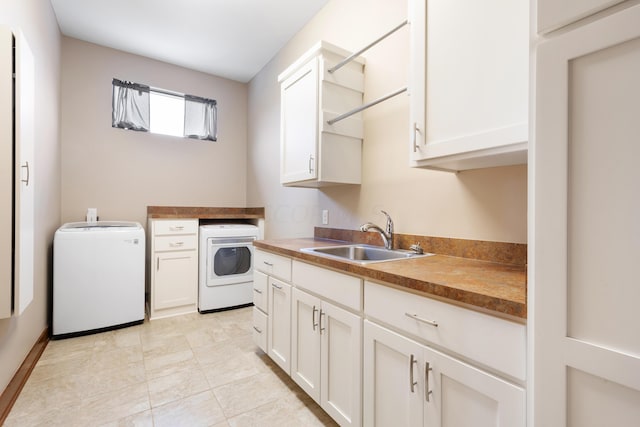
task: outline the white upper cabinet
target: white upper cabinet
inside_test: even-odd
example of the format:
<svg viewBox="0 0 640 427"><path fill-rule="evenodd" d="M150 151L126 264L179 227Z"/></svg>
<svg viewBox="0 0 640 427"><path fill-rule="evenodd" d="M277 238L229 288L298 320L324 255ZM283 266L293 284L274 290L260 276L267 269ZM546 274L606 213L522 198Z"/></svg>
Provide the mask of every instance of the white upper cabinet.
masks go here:
<svg viewBox="0 0 640 427"><path fill-rule="evenodd" d="M410 104L410 160L411 166L455 171L526 163L528 138L529 14L529 2L525 0L489 0L480 2L469 0L410 0L411 44L411 60L409 84Z"/></svg>
<svg viewBox="0 0 640 427"><path fill-rule="evenodd" d="M324 42L319 42L277 77L281 87L281 184L289 186L312 187L340 184L361 184L361 159L363 128L361 117L359 113L329 125L327 121L362 105L364 81L364 60L357 58L332 73L328 70L350 55L349 52Z"/></svg>
<svg viewBox="0 0 640 427"><path fill-rule="evenodd" d="M546 33L554 30L600 11L608 7L624 2L626 0L565 0L561 1L555 0L537 0L537 33Z"/></svg>

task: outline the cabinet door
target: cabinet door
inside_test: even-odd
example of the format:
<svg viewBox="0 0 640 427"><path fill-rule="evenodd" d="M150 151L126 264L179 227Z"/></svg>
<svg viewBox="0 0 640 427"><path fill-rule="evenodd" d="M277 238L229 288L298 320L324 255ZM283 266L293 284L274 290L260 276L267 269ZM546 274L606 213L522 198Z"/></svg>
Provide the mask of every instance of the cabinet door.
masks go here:
<svg viewBox="0 0 640 427"><path fill-rule="evenodd" d="M155 279L153 297L154 309L163 309L177 307L196 303L197 295L197 260L195 252L189 251L171 252L156 254L154 261L155 267Z"/></svg>
<svg viewBox="0 0 640 427"><path fill-rule="evenodd" d="M460 170L525 163L528 135L529 6L528 0L491 0L479 2L471 0L410 0L411 28L410 129L412 166Z"/></svg>
<svg viewBox="0 0 640 427"><path fill-rule="evenodd" d="M3 95L0 99L0 318L11 318L12 306L12 253L13 247L12 243L13 225L13 161L13 100L11 96ZM13 89L13 33L6 27L0 25L0 94L11 94Z"/></svg>
<svg viewBox="0 0 640 427"><path fill-rule="evenodd" d="M423 390L424 384L420 379L420 367L424 366L423 357L423 346L400 335L365 320L364 325L363 391L363 425L383 427L390 426L399 427L423 425Z"/></svg>
<svg viewBox="0 0 640 427"><path fill-rule="evenodd" d="M320 342L320 328L319 324L321 309L321 300L295 288L292 291L292 319L291 342L291 378L320 405Z"/></svg>
<svg viewBox="0 0 640 427"><path fill-rule="evenodd" d="M561 1L555 0L537 0L537 32L544 33L564 26L616 4L624 2L626 0L565 0Z"/></svg>
<svg viewBox="0 0 640 427"><path fill-rule="evenodd" d="M328 413L342 426L361 426L361 379L362 375L361 326L362 322L361 317L323 301L320 313L319 327L321 339L321 406Z"/></svg>
<svg viewBox="0 0 640 427"><path fill-rule="evenodd" d="M20 316L33 299L34 285L34 215L35 203L34 132L35 122L35 72L33 55L23 34L16 37L16 76L15 157L15 255L14 278L14 313Z"/></svg>
<svg viewBox="0 0 640 427"><path fill-rule="evenodd" d="M562 425L587 427L604 425L637 426L640 419L640 326L637 303L640 298L637 267L640 250L640 170L637 163L640 158L640 78L640 5L636 5L550 39L538 47L537 58L535 150L530 175L530 204L533 208L532 243L529 265L533 267L529 288L532 311L529 321L533 345L534 423L543 426Z"/></svg>
<svg viewBox="0 0 640 427"><path fill-rule="evenodd" d="M317 150L319 93L318 92L318 61L315 57L294 74L283 82L281 86L281 183L285 183L308 180L317 178Z"/></svg>
<svg viewBox="0 0 640 427"><path fill-rule="evenodd" d="M501 426L524 427L526 418L524 389L500 379L474 367L429 348L424 347L424 363L419 370L424 376L425 426L457 427L497 427Z"/></svg>
<svg viewBox="0 0 640 427"><path fill-rule="evenodd" d="M269 303L268 332L267 336L268 342L268 354L289 376L291 371L290 349L291 338L290 334L291 330L291 287L290 285L270 277L269 280Z"/></svg>

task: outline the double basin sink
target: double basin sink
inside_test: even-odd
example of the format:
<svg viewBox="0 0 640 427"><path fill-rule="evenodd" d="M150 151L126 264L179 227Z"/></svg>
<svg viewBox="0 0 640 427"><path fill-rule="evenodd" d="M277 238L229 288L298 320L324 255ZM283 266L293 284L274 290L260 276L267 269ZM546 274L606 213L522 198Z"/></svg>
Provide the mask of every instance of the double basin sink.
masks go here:
<svg viewBox="0 0 640 427"><path fill-rule="evenodd" d="M415 258L433 255L429 253L420 254L413 251L387 249L382 247L362 244L348 244L325 247L320 247L304 248L300 251L307 253L334 259L355 262L362 264Z"/></svg>

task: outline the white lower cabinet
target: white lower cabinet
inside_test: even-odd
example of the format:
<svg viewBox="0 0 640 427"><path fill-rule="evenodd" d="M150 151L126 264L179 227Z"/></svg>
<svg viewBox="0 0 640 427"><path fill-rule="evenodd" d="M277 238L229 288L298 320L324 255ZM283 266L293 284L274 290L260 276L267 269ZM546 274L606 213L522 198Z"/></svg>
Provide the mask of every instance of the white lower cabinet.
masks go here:
<svg viewBox="0 0 640 427"><path fill-rule="evenodd" d="M198 219L149 219L148 223L149 273L149 300L149 319L154 319L193 312L197 310L198 275Z"/></svg>
<svg viewBox="0 0 640 427"><path fill-rule="evenodd" d="M292 333L291 378L309 395L336 421L343 426L361 426L361 316L349 312L295 287L292 292Z"/></svg>
<svg viewBox="0 0 640 427"><path fill-rule="evenodd" d="M363 362L364 390L363 417L365 426L426 426L465 427L504 426L517 427L525 425L525 393L523 388L504 380L365 319L364 326L364 357Z"/></svg>
<svg viewBox="0 0 640 427"><path fill-rule="evenodd" d="M268 354L272 360L282 368L286 373L290 375L291 369L291 361L290 357L291 349L291 285L271 277L269 277L268 290L268 317L267 338Z"/></svg>

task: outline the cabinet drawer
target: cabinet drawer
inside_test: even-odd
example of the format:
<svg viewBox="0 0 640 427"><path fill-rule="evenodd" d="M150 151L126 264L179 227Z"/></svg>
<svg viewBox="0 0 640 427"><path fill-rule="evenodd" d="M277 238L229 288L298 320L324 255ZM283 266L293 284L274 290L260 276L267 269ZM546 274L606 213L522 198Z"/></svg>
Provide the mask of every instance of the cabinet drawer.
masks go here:
<svg viewBox="0 0 640 427"><path fill-rule="evenodd" d="M253 309L253 326L252 331L253 341L262 351L267 352L267 327L268 319L266 314L265 314L255 307Z"/></svg>
<svg viewBox="0 0 640 427"><path fill-rule="evenodd" d="M253 267L271 276L276 277L282 280L289 282L291 281L291 259L286 257L259 250L255 250L254 257L255 262Z"/></svg>
<svg viewBox="0 0 640 427"><path fill-rule="evenodd" d="M268 276L263 273L258 271L254 271L253 290L253 302L255 306L265 313L268 313Z"/></svg>
<svg viewBox="0 0 640 427"><path fill-rule="evenodd" d="M198 220L188 219L190 220L153 220L153 236L167 235L190 234L198 234Z"/></svg>
<svg viewBox="0 0 640 427"><path fill-rule="evenodd" d="M198 239L197 235L186 235L182 236L164 236L154 237L154 251L168 251L191 250L197 249L198 243Z"/></svg>
<svg viewBox="0 0 640 427"><path fill-rule="evenodd" d="M362 279L305 263L297 261L293 261L292 272L292 282L297 287L305 289L350 308L356 311L360 311L362 307Z"/></svg>
<svg viewBox="0 0 640 427"><path fill-rule="evenodd" d="M378 320L409 334L445 349L485 365L520 380L525 380L526 364L526 326L521 324L435 300L366 281L364 293L364 309L366 316Z"/></svg>

